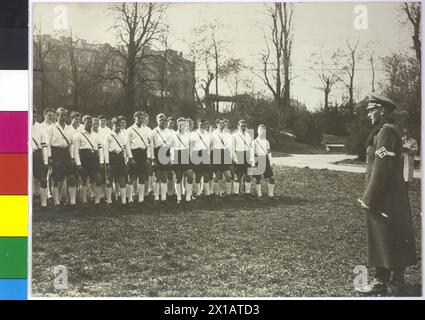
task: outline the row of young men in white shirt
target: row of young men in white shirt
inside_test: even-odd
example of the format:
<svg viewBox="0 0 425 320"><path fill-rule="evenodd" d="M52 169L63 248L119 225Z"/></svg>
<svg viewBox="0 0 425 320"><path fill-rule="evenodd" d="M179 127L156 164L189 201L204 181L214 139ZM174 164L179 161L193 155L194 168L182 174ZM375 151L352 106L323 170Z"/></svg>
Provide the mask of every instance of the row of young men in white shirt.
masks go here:
<svg viewBox="0 0 425 320"><path fill-rule="evenodd" d="M44 110L44 122L33 125L33 176L39 182L41 207L47 206L47 167L51 167L52 194L55 206L60 206L61 194L65 180L70 206L76 205L77 185L81 182L80 192L83 204L87 202L89 181L94 182L95 205L99 203L102 196L106 195L107 204L112 202L111 187L115 186L115 196L120 195L122 204L133 201L134 186L137 185L138 202L143 202L155 175L153 186L155 201L166 201L167 195L173 193L172 187L173 179L177 203L181 203L184 192L186 201L191 201L194 195L199 196L203 189L206 195L215 194L239 194L241 178L245 178L245 193L250 193L251 185L251 176L255 176L257 196L261 197L261 175L269 179L268 194L273 199L274 182L270 145L265 136L265 126L260 125L258 129L258 137L253 140L247 130L246 122L242 120L238 122L238 129L232 134L228 127L228 121L221 119L216 121L217 128L210 132L208 122L202 119L198 120L198 127L195 131L191 119L179 118L176 127L174 118L160 114L156 116L157 127L152 130L146 125L149 121L148 115L140 111L134 113L134 124L127 128L127 123L124 117L113 118L112 129L106 127L106 117L93 118L85 115L81 124L81 114L72 111L70 125L66 124L67 112L63 107L55 111L49 109ZM195 182L196 192L192 189Z"/></svg>

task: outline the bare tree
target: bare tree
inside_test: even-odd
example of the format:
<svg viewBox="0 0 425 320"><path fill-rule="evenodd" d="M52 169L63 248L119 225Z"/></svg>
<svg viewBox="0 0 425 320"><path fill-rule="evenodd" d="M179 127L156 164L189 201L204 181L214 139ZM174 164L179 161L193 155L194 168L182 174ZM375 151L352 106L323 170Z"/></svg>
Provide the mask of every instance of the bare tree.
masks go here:
<svg viewBox="0 0 425 320"><path fill-rule="evenodd" d="M114 15L115 19L115 23L112 27L115 31L120 43L116 52L122 60L123 64L117 64L121 67L110 78L118 79L121 83L124 89L125 106L127 113L132 112L137 106L135 99L138 74L149 55L149 48L154 42L158 40L158 37L164 30L162 22L165 9L164 5L160 3L116 3L110 8Z"/></svg>
<svg viewBox="0 0 425 320"><path fill-rule="evenodd" d="M358 39L354 45L350 44L348 40L347 39L346 43L348 50L348 57L347 64L342 68L345 70L348 77L348 82L346 85L349 95L348 108L348 112L351 116L354 112L354 84L355 72L356 64L358 57L357 53L356 53L359 42L359 40Z"/></svg>
<svg viewBox="0 0 425 320"><path fill-rule="evenodd" d="M341 79L341 72L339 68L338 69L337 53L332 53L328 59L324 58L322 49L321 47L319 55L313 64L313 68L315 71L320 81L321 85L316 88L323 92L324 96L324 110L326 113L329 109L329 96L335 84L337 84ZM312 57L314 57L317 55L313 52Z"/></svg>
<svg viewBox="0 0 425 320"><path fill-rule="evenodd" d="M285 110L289 108L290 104L290 91L291 77L290 72L292 45L292 21L294 10L293 4L287 3L274 3L267 6L267 13L271 20L272 24L270 29L271 37L264 36L266 47L266 52L261 56L262 64L262 74L258 74L253 71L262 80L273 95L277 113L277 121L276 126L280 129L283 127ZM268 45L271 40L272 48Z"/></svg>
<svg viewBox="0 0 425 320"><path fill-rule="evenodd" d="M204 92L204 102L207 109L213 109L217 114L219 111L219 103L218 99L213 100L211 93L211 86L214 81L215 87L215 97L219 97L219 81L222 76L223 68L227 63L227 47L229 41L227 40L223 30L227 30L231 26L226 26L216 20L202 25L193 29L193 33L195 36L195 40L189 43L190 53L195 64L205 71L199 80L200 86ZM195 91L195 96L199 95Z"/></svg>
<svg viewBox="0 0 425 320"><path fill-rule="evenodd" d="M87 104L93 94L92 89L97 86L102 85L105 81L103 75L110 61L111 56L110 55L112 48L107 45L88 44L85 41L73 36L72 30L66 40L64 49L68 57L69 69L69 80L72 85L71 93L72 97L72 104L74 108L78 110L81 107L87 107Z"/></svg>
<svg viewBox="0 0 425 320"><path fill-rule="evenodd" d="M42 35L40 27L34 26L33 48L34 60L34 77L40 81L41 87L41 96L40 101L43 108L48 104L48 97L47 93L48 87L48 67L47 63L49 55L53 52L53 46L51 41L51 37L46 35Z"/></svg>
<svg viewBox="0 0 425 320"><path fill-rule="evenodd" d="M366 44L366 48L364 54L370 66L371 70L371 92L375 92L375 84L376 72L377 64L380 62L377 60L376 53L376 47L380 44L376 41L371 41Z"/></svg>
<svg viewBox="0 0 425 320"><path fill-rule="evenodd" d="M421 63L421 37L420 33L421 27L420 28L421 18L421 3L417 2L412 2L410 3L403 3L402 8L411 24L413 28L413 33L412 38L416 57L419 63Z"/></svg>

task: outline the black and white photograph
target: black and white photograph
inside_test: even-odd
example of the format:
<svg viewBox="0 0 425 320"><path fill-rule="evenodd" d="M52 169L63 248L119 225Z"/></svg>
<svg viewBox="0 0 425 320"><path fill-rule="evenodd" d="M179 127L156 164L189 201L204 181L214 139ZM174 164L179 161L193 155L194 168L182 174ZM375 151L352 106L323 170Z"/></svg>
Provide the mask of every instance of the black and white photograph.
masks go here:
<svg viewBox="0 0 425 320"><path fill-rule="evenodd" d="M73 2L31 2L30 7L31 144L32 149L30 297L39 298L179 298L304 298L422 297L421 96L421 2L264 2Z"/></svg>

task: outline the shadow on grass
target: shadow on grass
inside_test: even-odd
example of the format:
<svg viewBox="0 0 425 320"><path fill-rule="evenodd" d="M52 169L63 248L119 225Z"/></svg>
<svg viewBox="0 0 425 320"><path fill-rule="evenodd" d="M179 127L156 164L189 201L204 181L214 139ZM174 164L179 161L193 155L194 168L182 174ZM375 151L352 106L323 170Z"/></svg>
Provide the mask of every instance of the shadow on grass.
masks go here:
<svg viewBox="0 0 425 320"><path fill-rule="evenodd" d="M115 206L97 208L93 206L89 206L85 208L79 208L73 209L65 208L55 211L52 210L40 212L34 211L33 216L33 222L53 221L57 223L67 223L74 219L95 219L101 217L109 217L113 218L121 216L146 215L171 215L184 214L189 212L194 214L198 211L217 211L225 209L247 209L251 210L261 208L277 208L283 206L303 206L314 201L301 197L278 196L274 200L266 199L259 200L255 198L242 199L226 199L228 200L218 199L210 200L202 199L191 201L190 203L184 202L180 205L168 200L165 204L154 204L153 202L147 201L141 205L137 204L125 207Z"/></svg>

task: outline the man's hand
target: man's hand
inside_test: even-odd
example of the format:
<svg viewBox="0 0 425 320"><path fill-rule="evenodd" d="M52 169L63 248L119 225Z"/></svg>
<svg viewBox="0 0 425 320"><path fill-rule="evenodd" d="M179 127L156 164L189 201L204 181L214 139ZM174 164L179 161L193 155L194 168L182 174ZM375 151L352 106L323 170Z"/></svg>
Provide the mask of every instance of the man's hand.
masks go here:
<svg viewBox="0 0 425 320"><path fill-rule="evenodd" d="M107 164L106 164L105 168L107 172L110 172L111 168L109 163Z"/></svg>
<svg viewBox="0 0 425 320"><path fill-rule="evenodd" d="M156 161L153 159L152 159L151 163L152 167L156 167L157 165Z"/></svg>
<svg viewBox="0 0 425 320"><path fill-rule="evenodd" d="M83 170L82 165L77 165L77 167L78 171L82 171Z"/></svg>
<svg viewBox="0 0 425 320"><path fill-rule="evenodd" d="M128 163L130 165L135 165L136 163L134 159L133 158L129 158Z"/></svg>
<svg viewBox="0 0 425 320"><path fill-rule="evenodd" d="M48 160L48 165L51 166L52 166L53 162L52 157L49 157Z"/></svg>
<svg viewBox="0 0 425 320"><path fill-rule="evenodd" d="M149 159L146 159L146 165L149 166L151 165L151 159L147 158Z"/></svg>
<svg viewBox="0 0 425 320"><path fill-rule="evenodd" d="M75 166L76 164L75 160L73 157L71 160L72 166Z"/></svg>

